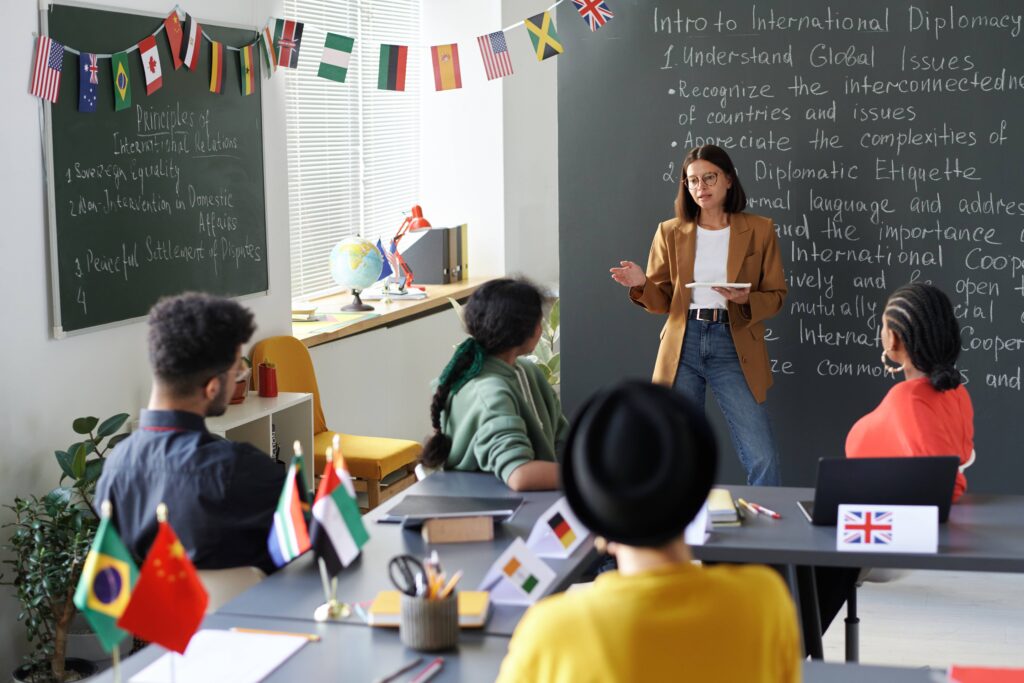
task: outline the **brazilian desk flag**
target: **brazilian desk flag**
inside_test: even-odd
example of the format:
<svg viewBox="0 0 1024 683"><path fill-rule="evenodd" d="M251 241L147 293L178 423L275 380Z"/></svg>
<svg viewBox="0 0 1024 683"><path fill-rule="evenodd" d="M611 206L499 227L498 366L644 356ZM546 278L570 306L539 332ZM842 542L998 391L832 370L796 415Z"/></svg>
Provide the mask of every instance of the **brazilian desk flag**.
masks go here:
<svg viewBox="0 0 1024 683"><path fill-rule="evenodd" d="M106 651L111 652L128 633L117 626L116 622L127 606L138 576L138 569L116 531L108 515L104 515L85 563L73 600L75 605L84 615Z"/></svg>

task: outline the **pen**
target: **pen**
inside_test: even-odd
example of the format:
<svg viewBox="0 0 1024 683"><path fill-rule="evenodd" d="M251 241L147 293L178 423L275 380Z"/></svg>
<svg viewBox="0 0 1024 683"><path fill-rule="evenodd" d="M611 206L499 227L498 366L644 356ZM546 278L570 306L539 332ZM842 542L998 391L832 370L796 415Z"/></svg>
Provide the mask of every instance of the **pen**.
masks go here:
<svg viewBox="0 0 1024 683"><path fill-rule="evenodd" d="M273 635L299 637L304 638L311 642L319 642L322 638L316 634L289 632L250 628L236 627L229 629L234 632L256 634Z"/></svg>
<svg viewBox="0 0 1024 683"><path fill-rule="evenodd" d="M768 516L774 519L781 519L781 515L778 513L768 508L758 504L752 503L753 507L759 512Z"/></svg>
<svg viewBox="0 0 1024 683"><path fill-rule="evenodd" d="M398 669L383 677L376 679L373 683L388 683L395 680L408 671L421 663L423 657L418 657L413 660L403 665Z"/></svg>
<svg viewBox="0 0 1024 683"><path fill-rule="evenodd" d="M743 508L752 513L755 517L759 515L758 509L742 498L738 498L738 502Z"/></svg>
<svg viewBox="0 0 1024 683"><path fill-rule="evenodd" d="M443 657L438 657L432 661L413 678L409 683L424 683L432 678L441 671L444 661Z"/></svg>

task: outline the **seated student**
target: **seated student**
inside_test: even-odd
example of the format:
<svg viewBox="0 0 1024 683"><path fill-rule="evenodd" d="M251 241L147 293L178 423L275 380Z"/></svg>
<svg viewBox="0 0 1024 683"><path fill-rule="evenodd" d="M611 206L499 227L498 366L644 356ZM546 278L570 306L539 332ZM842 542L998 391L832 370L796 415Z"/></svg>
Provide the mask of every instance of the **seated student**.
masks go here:
<svg viewBox="0 0 1024 683"><path fill-rule="evenodd" d="M568 503L585 527L608 540L608 550L618 559L619 570L601 574L591 587L546 598L529 609L516 629L498 677L499 683L566 683L584 681L800 681L800 647L795 610L784 583L773 570L760 566L696 566L682 537L685 528L700 509L712 485L717 463L716 447L710 427L699 410L671 388L631 380L592 397L574 421L561 462L562 480Z"/></svg>
<svg viewBox="0 0 1024 683"><path fill-rule="evenodd" d="M161 501L168 506L168 519L196 567L203 570L253 565L268 573L275 569L267 548L267 538L285 474L285 468L251 445L222 439L207 432L204 417L224 414L242 364L241 350L254 331L252 312L231 300L193 293L158 301L149 313L149 354L154 376L148 409L140 413L139 428L119 444L108 458L97 485L96 506L108 498L113 504L113 517L124 543L138 560L146 555L157 531L156 508Z"/></svg>
<svg viewBox="0 0 1024 683"><path fill-rule="evenodd" d="M499 279L486 282L473 294L463 310L463 319L470 338L460 344L439 378L431 407L431 418L435 433L425 444L422 461L428 467L492 472L515 491L556 489L558 485L558 466L554 460L568 428L558 397L536 364L518 357L533 352L541 336L542 296L538 289L524 280Z"/></svg>
<svg viewBox="0 0 1024 683"><path fill-rule="evenodd" d="M934 285L917 282L900 287L888 297L882 318L882 363L891 374L904 373L905 380L894 385L876 408L855 423L846 440L846 457L926 456L957 455L961 463L952 494L954 503L963 495L967 485L964 471L974 460L972 403L956 365L961 346L960 328L948 297ZM815 570L822 630L826 630L845 602L862 573L859 569L838 567L828 568L819 567ZM887 365L887 359L899 366Z"/></svg>

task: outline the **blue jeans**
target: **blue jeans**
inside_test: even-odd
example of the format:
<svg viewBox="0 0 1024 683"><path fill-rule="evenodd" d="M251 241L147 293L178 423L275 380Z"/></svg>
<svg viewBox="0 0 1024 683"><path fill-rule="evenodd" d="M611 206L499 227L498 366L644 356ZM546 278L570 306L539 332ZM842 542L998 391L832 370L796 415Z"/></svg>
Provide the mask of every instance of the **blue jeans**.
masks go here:
<svg viewBox="0 0 1024 683"><path fill-rule="evenodd" d="M757 402L750 390L742 371L728 324L688 320L680 362L673 387L696 404L700 410L704 411L706 391L708 384L728 424L733 445L747 473L748 485L781 485L779 458L766 406Z"/></svg>

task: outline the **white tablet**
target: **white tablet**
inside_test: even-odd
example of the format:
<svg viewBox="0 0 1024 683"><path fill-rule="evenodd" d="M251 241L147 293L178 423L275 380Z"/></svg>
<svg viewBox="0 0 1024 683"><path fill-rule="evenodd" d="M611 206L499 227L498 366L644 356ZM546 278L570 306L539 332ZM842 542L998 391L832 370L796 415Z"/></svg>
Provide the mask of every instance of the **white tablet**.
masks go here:
<svg viewBox="0 0 1024 683"><path fill-rule="evenodd" d="M716 282L693 282L685 285L685 287L691 289L699 287L712 288L716 287L721 288L730 288L745 289L751 287L751 283L738 283Z"/></svg>

